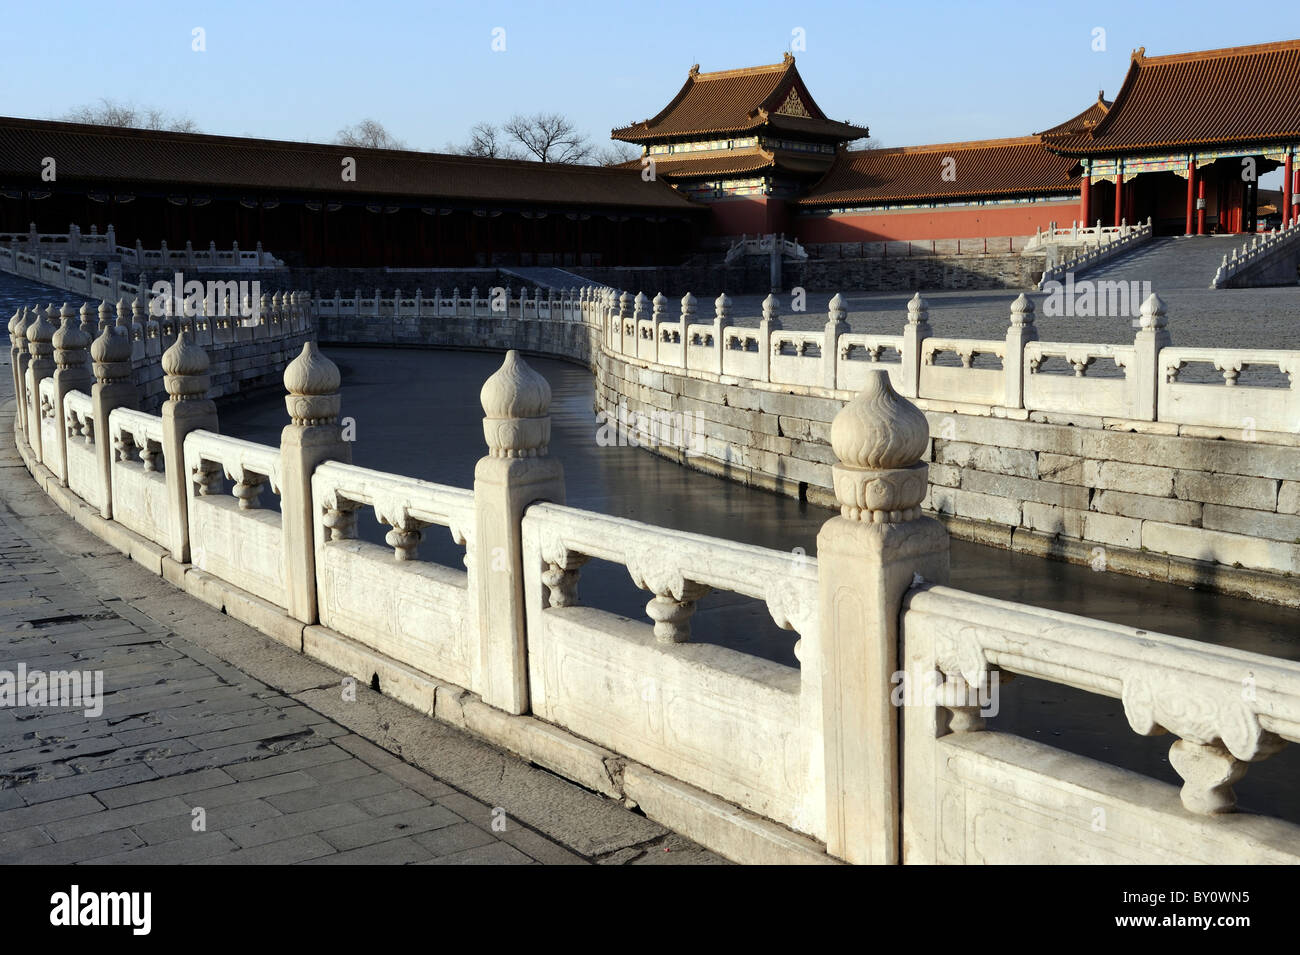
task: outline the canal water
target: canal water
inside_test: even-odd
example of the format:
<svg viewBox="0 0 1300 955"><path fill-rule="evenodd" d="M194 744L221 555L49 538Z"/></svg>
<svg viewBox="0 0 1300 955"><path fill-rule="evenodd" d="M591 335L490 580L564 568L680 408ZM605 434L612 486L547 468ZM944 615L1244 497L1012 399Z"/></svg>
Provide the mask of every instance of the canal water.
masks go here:
<svg viewBox="0 0 1300 955"><path fill-rule="evenodd" d="M817 531L832 511L692 471L637 448L599 445L592 375L580 366L531 357L527 360L552 384L553 453L564 465L570 506L786 551L815 555ZM471 487L474 464L484 451L478 395L482 384L500 365L501 355L460 351L331 348L326 351L343 371L343 414L356 420L355 464L460 487ZM967 591L1289 659L1300 659L1295 611L953 540L951 585ZM1140 737L1130 730L1119 701L1021 677L1001 685L991 728L1019 735L1179 785L1166 757L1172 737ZM795 667L792 633L778 629L760 602L717 592L704 598L692 621L693 639L724 645ZM1300 821L1300 754L1290 747L1251 768L1236 788L1242 808ZM223 433L274 445L287 419L282 391L273 389L220 402ZM582 569L579 593L585 603L643 621L648 594L635 588L624 568L593 560ZM0 315L6 322L16 307L64 294L14 277L0 275ZM428 528L420 557L459 567L463 552L443 529ZM363 537L381 544L386 529L369 516L358 522ZM277 504L268 491L262 503Z"/></svg>

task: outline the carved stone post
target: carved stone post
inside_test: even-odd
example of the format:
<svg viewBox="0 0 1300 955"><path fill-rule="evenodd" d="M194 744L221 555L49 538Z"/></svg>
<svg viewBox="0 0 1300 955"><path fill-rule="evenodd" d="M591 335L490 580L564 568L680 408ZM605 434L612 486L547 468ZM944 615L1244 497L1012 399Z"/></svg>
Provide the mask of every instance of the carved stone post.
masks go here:
<svg viewBox="0 0 1300 955"><path fill-rule="evenodd" d="M61 317L62 323L52 338L56 368L53 376L55 384L54 412L55 432L61 445L57 450L57 475L62 486L67 486L66 443L66 430L64 424L64 399L67 393L76 390L89 394L92 379L87 363L87 348L93 339L85 329L87 323L93 323L90 307L87 303L82 308L80 317L82 324L75 323L72 309L65 304Z"/></svg>
<svg viewBox="0 0 1300 955"><path fill-rule="evenodd" d="M1160 377L1159 358L1160 350L1171 345L1171 336L1168 330L1165 303L1153 292L1141 306L1139 323L1140 327L1135 336L1134 368L1126 370L1135 380L1136 406L1131 410L1134 420L1154 421L1158 419L1158 396Z"/></svg>
<svg viewBox="0 0 1300 955"><path fill-rule="evenodd" d="M760 381L767 382L771 381L772 332L781 330L783 326L779 316L779 302L774 294L769 293L762 304L762 317L759 324L758 348L760 353L761 371Z"/></svg>
<svg viewBox="0 0 1300 955"><path fill-rule="evenodd" d="M339 423L341 375L336 365L319 351L315 342L308 340L300 354L285 370L286 404L291 421L281 432L281 510L283 522L287 608L290 615L305 624L315 624L318 620L311 479L316 466L325 461L351 462L351 445L344 441Z"/></svg>
<svg viewBox="0 0 1300 955"><path fill-rule="evenodd" d="M832 389L836 388L837 376L838 337L848 332L847 313L846 303L838 292L830 302L828 308L828 318L824 333L822 353L823 368L822 381L825 388Z"/></svg>
<svg viewBox="0 0 1300 955"><path fill-rule="evenodd" d="M11 371L13 382L15 405L15 419L25 434L26 425L25 374L28 360L26 333L28 318L27 306L22 306L15 314L8 324L11 349Z"/></svg>
<svg viewBox="0 0 1300 955"><path fill-rule="evenodd" d="M929 581L946 583L949 566L948 532L935 520L921 515L920 503L926 493L928 425L922 412L893 390L886 370L869 371L866 387L833 419L830 442L839 462L832 468L833 485L842 512L825 523L818 536L822 672L822 698L827 810L827 852L853 863L895 864L900 858L898 711L891 703L892 679L898 668L899 619L903 597L918 573Z"/></svg>
<svg viewBox="0 0 1300 955"><path fill-rule="evenodd" d="M650 357L657 364L659 360L659 345L661 333L661 324L665 321L666 309L669 300L662 292L658 292L653 300L653 321L652 330L653 350Z"/></svg>
<svg viewBox="0 0 1300 955"><path fill-rule="evenodd" d="M184 462L183 446L186 435L195 430L218 431L218 418L215 404L208 396L210 381L208 373L209 359L205 351L194 343L194 328L182 323L175 341L164 353L161 361L168 398L161 410L165 475L169 506L173 521L170 550L172 558L179 563L188 563L190 559L187 507L187 483L189 479Z"/></svg>
<svg viewBox="0 0 1300 955"><path fill-rule="evenodd" d="M1035 309L1031 301L1022 292L1011 306L1010 323L1006 337L1006 347L1003 361L1004 393L1004 406L1008 408L1022 408L1024 403L1025 364L1024 359L1024 350L1026 343L1038 340L1038 333L1034 323Z"/></svg>
<svg viewBox="0 0 1300 955"><path fill-rule="evenodd" d="M123 304L120 308L116 326L106 326L90 347L95 382L91 390L95 445L100 480L104 493L101 506L101 517L109 520L112 516L111 467L113 450L109 435L109 417L112 410L121 407L138 409L138 392L132 380L132 344L130 336L130 321Z"/></svg>
<svg viewBox="0 0 1300 955"><path fill-rule="evenodd" d="M43 311L37 308L35 319L29 322L26 331L29 360L25 372L25 387L27 403L27 439L38 460L43 462L41 424L40 381L54 374L52 338L55 330L55 310L52 304Z"/></svg>
<svg viewBox="0 0 1300 955"><path fill-rule="evenodd" d="M526 507L537 501L564 502L563 466L549 456L551 388L513 349L508 352L501 368L485 382L480 396L484 414L484 434L490 452L476 464L474 485L477 585L481 694L484 702L510 713L521 714L529 710L521 521Z"/></svg>
<svg viewBox="0 0 1300 955"><path fill-rule="evenodd" d="M914 294L907 307L907 323L903 329L902 374L902 394L909 398L915 398L919 396L922 342L932 335L932 328L928 320L928 303L918 293Z"/></svg>
<svg viewBox="0 0 1300 955"><path fill-rule="evenodd" d="M624 291L618 296L617 305L618 311L619 349L622 354L636 355L635 323L633 321L633 298L629 292ZM629 339L631 344L629 349Z"/></svg>
<svg viewBox="0 0 1300 955"><path fill-rule="evenodd" d="M681 307L679 318L680 326L680 366L684 369L689 368L689 326L693 321L697 310L696 299L689 291L683 295L680 303Z"/></svg>
<svg viewBox="0 0 1300 955"><path fill-rule="evenodd" d="M719 375L723 375L725 362L725 330L732 324L731 315L731 301L724 291L715 300L714 332L713 333L716 362L714 368L710 369Z"/></svg>

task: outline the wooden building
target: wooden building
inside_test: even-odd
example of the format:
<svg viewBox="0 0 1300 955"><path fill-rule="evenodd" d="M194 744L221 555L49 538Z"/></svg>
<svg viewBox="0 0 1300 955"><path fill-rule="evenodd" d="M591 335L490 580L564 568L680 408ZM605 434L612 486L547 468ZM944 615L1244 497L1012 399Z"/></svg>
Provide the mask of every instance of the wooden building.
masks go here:
<svg viewBox="0 0 1300 955"><path fill-rule="evenodd" d="M70 223L104 230L113 223L120 241L183 247L185 240L253 248L256 241L290 263L314 266L654 265L680 262L707 226L708 210L663 183L645 180L627 170L119 128L0 117L0 231L65 231Z"/></svg>

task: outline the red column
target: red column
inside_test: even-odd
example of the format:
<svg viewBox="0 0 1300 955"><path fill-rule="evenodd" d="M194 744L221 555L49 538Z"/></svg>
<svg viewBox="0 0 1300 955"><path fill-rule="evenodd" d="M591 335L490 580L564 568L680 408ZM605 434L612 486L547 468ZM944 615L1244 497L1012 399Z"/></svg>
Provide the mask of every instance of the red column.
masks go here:
<svg viewBox="0 0 1300 955"><path fill-rule="evenodd" d="M1281 223L1284 228L1289 224L1291 213L1291 203L1293 176L1293 160L1289 151L1285 159L1285 170L1283 180L1282 201L1283 205Z"/></svg>
<svg viewBox="0 0 1300 955"><path fill-rule="evenodd" d="M1196 182L1196 169L1194 161L1188 161L1188 179L1186 203L1186 224L1185 235L1193 235L1193 229Z"/></svg>
<svg viewBox="0 0 1300 955"><path fill-rule="evenodd" d="M1089 222L1091 213L1090 175L1085 174L1082 179L1081 184L1081 226L1087 226Z"/></svg>
<svg viewBox="0 0 1300 955"><path fill-rule="evenodd" d="M1204 204L1206 196L1205 181L1203 177L1199 177L1197 184L1197 196L1198 200L1197 217L1197 230L1196 234L1201 236L1205 235L1205 228L1206 210Z"/></svg>
<svg viewBox="0 0 1300 955"><path fill-rule="evenodd" d="M1119 226L1123 215L1123 174L1119 173L1116 177L1115 190L1115 199L1114 226Z"/></svg>
<svg viewBox="0 0 1300 955"><path fill-rule="evenodd" d="M1292 189L1292 197L1291 218L1294 222L1298 217L1294 203L1295 197L1300 194L1300 169L1296 169L1294 173L1294 177Z"/></svg>

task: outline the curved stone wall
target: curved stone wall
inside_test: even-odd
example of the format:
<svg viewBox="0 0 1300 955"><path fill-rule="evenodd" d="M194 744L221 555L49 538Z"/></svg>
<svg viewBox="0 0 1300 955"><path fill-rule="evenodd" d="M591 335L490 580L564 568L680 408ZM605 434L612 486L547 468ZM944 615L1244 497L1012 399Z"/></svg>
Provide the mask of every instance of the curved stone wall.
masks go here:
<svg viewBox="0 0 1300 955"><path fill-rule="evenodd" d="M1261 433L1258 440L1234 440L1234 430L1057 412L1040 413L961 402L920 399L930 425L930 491L923 504L959 538L1118 572L1300 607L1300 447L1286 435ZM848 394L816 385L777 384L664 365L605 346L610 334L590 306L554 304L547 316L531 301L520 311L513 300L506 318L446 303L442 315L391 318L381 326L317 314L323 343L521 351L580 362L596 375L596 410L612 422L629 421L632 442L691 468L832 507L829 424ZM650 433L656 420L687 426L689 441L656 442ZM919 374L961 374L964 369L933 366ZM626 352L648 344L635 338L618 342Z"/></svg>

